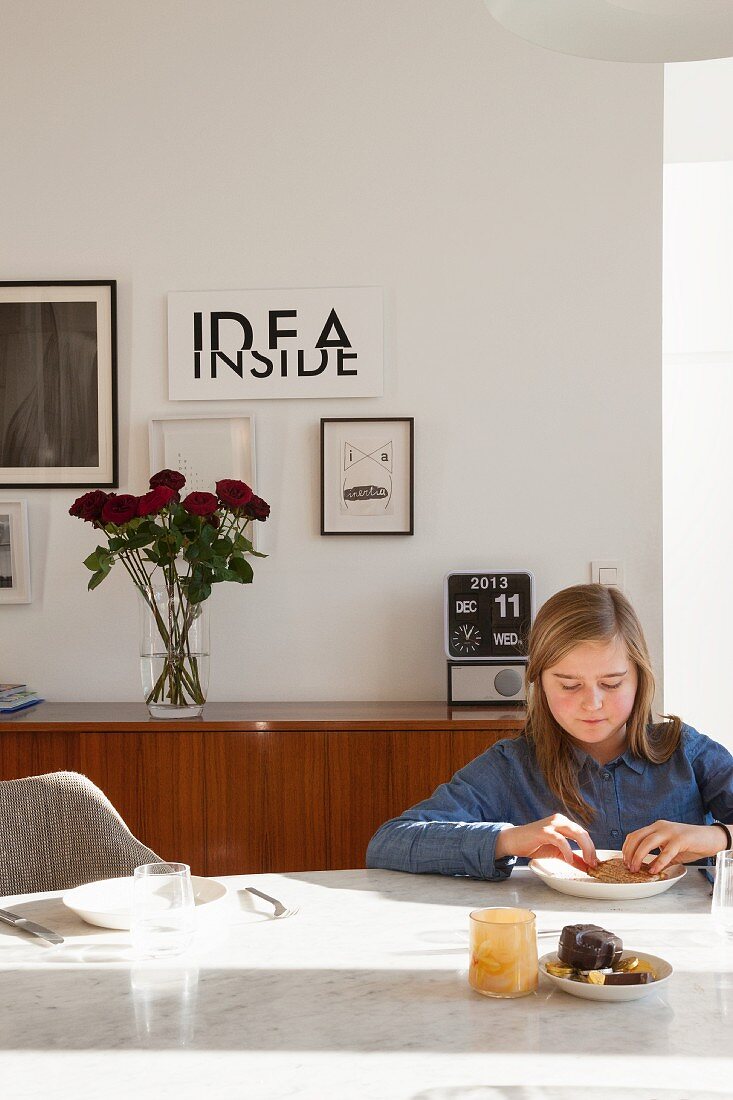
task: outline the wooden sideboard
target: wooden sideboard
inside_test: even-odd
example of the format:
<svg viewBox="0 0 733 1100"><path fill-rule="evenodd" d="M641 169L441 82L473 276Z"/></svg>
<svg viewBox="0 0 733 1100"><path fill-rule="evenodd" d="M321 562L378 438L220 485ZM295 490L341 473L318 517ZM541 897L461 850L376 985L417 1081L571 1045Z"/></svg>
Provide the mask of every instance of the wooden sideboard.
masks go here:
<svg viewBox="0 0 733 1100"><path fill-rule="evenodd" d="M504 709L453 708L438 702L290 703L209 703L200 719L188 721L151 720L143 703L45 703L0 719L0 780L60 770L74 770L85 774L103 790L139 839L165 858L188 862L195 873L206 875L363 867L366 845L378 825L429 794L468 761L501 738L516 736L524 724L524 711L515 707Z"/></svg>

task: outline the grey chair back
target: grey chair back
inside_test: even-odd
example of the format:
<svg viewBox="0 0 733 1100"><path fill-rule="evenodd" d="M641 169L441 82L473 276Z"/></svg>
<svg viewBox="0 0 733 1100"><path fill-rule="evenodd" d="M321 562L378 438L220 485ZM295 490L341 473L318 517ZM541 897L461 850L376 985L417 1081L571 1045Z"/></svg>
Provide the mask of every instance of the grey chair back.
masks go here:
<svg viewBox="0 0 733 1100"><path fill-rule="evenodd" d="M135 838L119 814L100 789L85 776L74 772L56 772L22 779L0 781L0 896L33 892L68 889L96 880L131 875L137 865L161 861L159 857Z"/></svg>

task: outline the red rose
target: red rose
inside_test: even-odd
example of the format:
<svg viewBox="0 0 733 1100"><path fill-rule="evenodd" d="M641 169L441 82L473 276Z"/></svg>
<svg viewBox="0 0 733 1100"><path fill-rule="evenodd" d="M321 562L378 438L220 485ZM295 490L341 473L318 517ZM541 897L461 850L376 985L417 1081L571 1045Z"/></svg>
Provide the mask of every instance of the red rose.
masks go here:
<svg viewBox="0 0 733 1100"><path fill-rule="evenodd" d="M243 508L253 497L253 492L251 488L242 481L234 479L224 479L216 482L216 490L220 501L226 506L235 509Z"/></svg>
<svg viewBox="0 0 733 1100"><path fill-rule="evenodd" d="M137 514L139 517L152 515L157 513L178 495L173 489L165 485L159 484L149 492L140 497L138 501Z"/></svg>
<svg viewBox="0 0 733 1100"><path fill-rule="evenodd" d="M128 494L110 494L102 509L101 517L104 523L110 523L121 525L136 517L138 504L138 497Z"/></svg>
<svg viewBox="0 0 733 1100"><path fill-rule="evenodd" d="M260 496L253 495L247 504L244 509L245 514L252 519L261 521L265 521L270 513L270 506Z"/></svg>
<svg viewBox="0 0 733 1100"><path fill-rule="evenodd" d="M149 484L151 489L160 486L171 488L174 492L178 493L185 484L187 479L179 472L174 470L164 469L153 475L150 479Z"/></svg>
<svg viewBox="0 0 733 1100"><path fill-rule="evenodd" d="M93 523L99 519L102 513L103 508L108 499L108 494L100 490L94 490L87 493L76 499L68 511L70 515Z"/></svg>
<svg viewBox="0 0 733 1100"><path fill-rule="evenodd" d="M205 492L192 492L182 502L184 509L190 514L202 517L209 516L216 511L218 504L217 498L213 494Z"/></svg>

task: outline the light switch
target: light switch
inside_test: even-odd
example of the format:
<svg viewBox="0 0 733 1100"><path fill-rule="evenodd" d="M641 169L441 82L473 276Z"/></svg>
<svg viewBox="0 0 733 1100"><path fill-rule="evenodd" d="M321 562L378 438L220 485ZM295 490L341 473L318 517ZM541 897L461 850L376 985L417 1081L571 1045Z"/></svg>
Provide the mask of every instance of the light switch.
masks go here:
<svg viewBox="0 0 733 1100"><path fill-rule="evenodd" d="M623 589L624 579L624 575L623 562L619 560L596 560L591 562L591 578L592 582Z"/></svg>

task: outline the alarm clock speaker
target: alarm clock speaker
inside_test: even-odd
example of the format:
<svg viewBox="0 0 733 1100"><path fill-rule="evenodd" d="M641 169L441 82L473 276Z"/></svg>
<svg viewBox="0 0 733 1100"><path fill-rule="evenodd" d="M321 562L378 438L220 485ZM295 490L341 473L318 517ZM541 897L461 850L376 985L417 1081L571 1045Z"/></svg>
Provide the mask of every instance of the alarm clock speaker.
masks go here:
<svg viewBox="0 0 733 1100"><path fill-rule="evenodd" d="M448 703L454 705L465 705L488 704L493 705L522 704L526 703L526 660L491 664L486 662L457 664L448 661Z"/></svg>
<svg viewBox="0 0 733 1100"><path fill-rule="evenodd" d="M534 579L531 573L512 570L494 571L475 570L448 573L445 579L445 652L451 662L494 662L526 659L527 640L534 614Z"/></svg>

